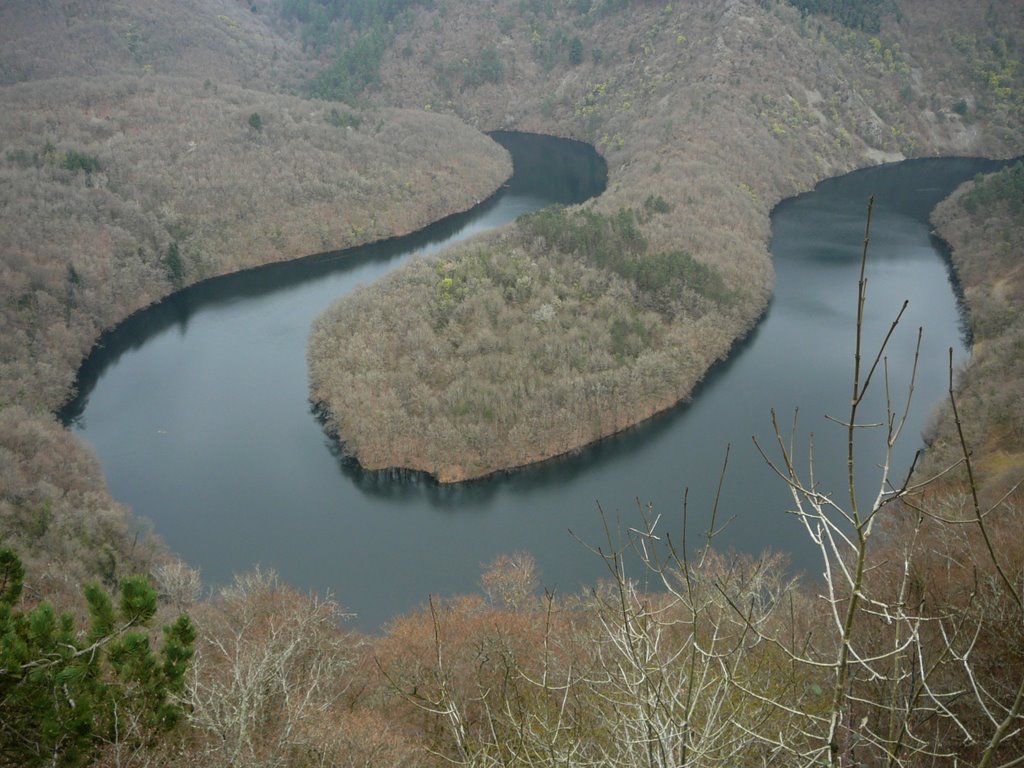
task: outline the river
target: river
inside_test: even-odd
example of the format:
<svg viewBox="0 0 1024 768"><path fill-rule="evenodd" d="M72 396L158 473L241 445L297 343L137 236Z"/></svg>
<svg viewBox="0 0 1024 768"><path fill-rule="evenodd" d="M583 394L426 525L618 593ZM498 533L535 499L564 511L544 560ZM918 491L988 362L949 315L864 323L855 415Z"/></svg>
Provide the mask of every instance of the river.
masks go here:
<svg viewBox="0 0 1024 768"><path fill-rule="evenodd" d="M600 506L614 527L636 525L639 506L651 505L679 535L683 492L689 487L690 541L697 540L707 521L727 444L732 448L718 516L728 524L715 541L720 548L753 553L768 547L788 552L795 569L818 572L813 550L792 515L789 493L759 457L750 438L771 444L770 410L774 407L788 428L799 406L798 437L814 433L818 484L843 492L843 432L824 416L844 417L848 408L858 264L868 195L876 199L870 261L867 339L880 340L904 298L911 305L889 353L894 392L902 394L918 325L926 329L913 406L896 464L907 467L933 406L944 396L949 346L960 364L967 356L958 303L945 260L930 236L927 212L962 181L996 164L972 159L921 160L864 170L824 182L815 191L783 203L773 212L773 252L778 288L762 324L703 383L692 402L568 457L488 480L444 488L421 478L364 472L340 459L309 408L305 356L309 322L336 298L414 258L553 202L577 202L601 192L605 166L586 145L537 136L497 134L513 153L516 172L508 187L481 206L407 238L218 278L179 293L109 332L80 373L80 395L61 416L99 454L111 494L129 505L213 587L258 563L300 589L332 594L353 614L352 625L370 631L428 597L476 591L482 565L501 553L526 550L536 558L543 586L564 593L586 589L607 573L601 560L586 545L605 541ZM863 446L864 487L870 487L877 446Z"/></svg>

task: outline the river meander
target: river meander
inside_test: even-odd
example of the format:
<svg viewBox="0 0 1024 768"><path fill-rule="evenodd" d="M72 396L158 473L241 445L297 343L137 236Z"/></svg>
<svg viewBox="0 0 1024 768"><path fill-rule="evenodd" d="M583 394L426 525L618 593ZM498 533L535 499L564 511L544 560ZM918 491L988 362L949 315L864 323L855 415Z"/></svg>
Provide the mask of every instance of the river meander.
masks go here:
<svg viewBox="0 0 1024 768"><path fill-rule="evenodd" d="M962 181L996 164L970 159L921 160L869 169L822 183L815 191L781 204L772 215L777 292L762 324L703 383L692 402L566 458L487 480L445 488L420 478L363 472L341 460L309 408L305 357L306 338L312 317L357 284L370 282L404 262L553 202L574 202L598 194L604 185L604 163L583 144L508 133L500 137L514 153L517 172L507 188L478 208L410 237L220 278L195 286L132 318L109 335L81 370L80 396L62 415L100 456L111 494L128 504L211 585L227 583L232 575L260 563L299 588L332 593L369 630L428 597L476 590L482 564L503 552L526 550L536 556L543 585L565 593L584 589L605 574L603 563L577 540L599 544L605 536L597 505L626 526L636 524L637 504L651 504L678 530L684 489L688 487L692 541L706 523L727 443L732 447L719 515L732 520L717 540L719 547L754 553L768 547L788 552L796 568L816 572L813 551L789 510L789 493L758 457L750 437L771 443L770 410L774 407L788 427L799 406L798 437L814 432L818 485L842 493L843 435L824 415L844 416L848 407L857 275L867 197L876 199L869 272L868 340L880 340L904 298L911 304L889 354L895 393L905 381L918 325L925 329L914 401L897 464L906 468L934 405L944 396L948 347L962 363L966 353L957 301L945 260L930 237L927 212ZM870 485L878 440L863 453L864 482Z"/></svg>

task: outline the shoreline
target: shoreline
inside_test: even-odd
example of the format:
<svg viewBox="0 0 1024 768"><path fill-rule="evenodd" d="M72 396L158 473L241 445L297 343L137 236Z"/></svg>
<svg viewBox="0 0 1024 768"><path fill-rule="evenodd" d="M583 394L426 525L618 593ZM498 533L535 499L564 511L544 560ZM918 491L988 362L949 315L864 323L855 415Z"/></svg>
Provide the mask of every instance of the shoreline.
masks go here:
<svg viewBox="0 0 1024 768"><path fill-rule="evenodd" d="M718 357L700 373L683 394L665 399L643 409L641 418L620 423L596 436L556 450L537 449L522 462L491 467L478 472L467 471L463 464L456 462L439 467L421 463L401 463L375 459L367 460L348 446L337 425L337 420L326 399L311 400L326 434L336 446L339 456L357 473L388 481L417 484L427 482L442 486L456 486L468 483L486 482L496 477L504 477L576 455L590 447L636 429L678 408L685 408L718 367L729 362L738 347L754 334L766 315L774 296L774 289L758 315L745 330L733 339L727 351ZM884 166L925 162L932 160L984 159L1006 164L1012 162L1012 158L994 158L959 154L947 155L937 153L933 155L877 163L818 180L810 189L782 198L771 206L769 216L770 223L778 210L805 195L812 194L822 185L836 179ZM956 283L951 282L954 292L959 297ZM771 255L771 236L766 246Z"/></svg>

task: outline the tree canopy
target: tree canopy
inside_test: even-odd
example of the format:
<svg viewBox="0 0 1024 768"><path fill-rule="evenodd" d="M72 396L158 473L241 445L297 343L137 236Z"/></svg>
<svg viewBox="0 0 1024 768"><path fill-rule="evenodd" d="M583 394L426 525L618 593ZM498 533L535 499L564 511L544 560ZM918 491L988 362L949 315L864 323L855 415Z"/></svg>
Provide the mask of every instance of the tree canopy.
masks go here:
<svg viewBox="0 0 1024 768"><path fill-rule="evenodd" d="M154 652L146 628L156 614L157 596L145 576L126 577L121 583L118 608L98 583L90 583L84 590L89 616L88 630L81 632L71 612L57 615L53 606L45 601L26 612L20 606L24 575L22 563L12 549L0 549L0 766L76 766L88 763L103 746L138 748L146 745L159 733L175 727L183 712L178 696L183 690L186 671L192 655L195 632L187 614L164 628L162 648Z"/></svg>
<svg viewBox="0 0 1024 768"><path fill-rule="evenodd" d="M895 0L787 0L804 14L824 14L848 27L874 33L880 30L882 20L886 15L899 12Z"/></svg>

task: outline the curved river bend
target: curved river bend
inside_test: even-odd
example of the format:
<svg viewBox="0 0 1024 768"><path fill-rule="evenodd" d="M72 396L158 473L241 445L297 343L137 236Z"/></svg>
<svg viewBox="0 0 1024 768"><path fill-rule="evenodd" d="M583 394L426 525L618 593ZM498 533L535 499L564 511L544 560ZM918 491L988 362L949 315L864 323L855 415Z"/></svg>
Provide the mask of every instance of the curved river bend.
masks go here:
<svg viewBox="0 0 1024 768"><path fill-rule="evenodd" d="M866 199L876 195L869 275L867 339L881 339L904 297L912 303L890 354L894 381L904 381L918 325L926 329L914 404L898 463L907 466L932 408L944 395L948 347L965 359L960 313L944 259L931 241L926 215L958 183L997 164L976 160L922 160L871 169L824 182L815 191L780 205L773 214L773 253L778 287L767 316L750 338L709 375L692 402L576 454L502 477L453 487L366 472L342 462L309 409L305 355L310 320L338 296L413 258L552 202L582 201L604 188L604 165L586 146L545 137L498 134L514 154L516 173L508 188L467 215L455 217L409 238L237 274L195 286L130 319L108 336L80 372L80 396L62 415L99 453L112 495L128 504L213 585L257 564L276 569L287 583L333 595L356 615L355 626L369 630L434 595L475 591L483 564L503 552L526 550L536 556L543 585L564 592L578 591L604 575L604 564L575 538L598 545L605 537L597 504L627 525L636 524L637 504L651 504L678 529L684 488L690 487L691 541L705 526L727 443L733 445L719 519L733 518L717 545L753 553L769 547L789 552L797 567L816 570L809 544L791 515L789 494L758 457L750 437L771 441L769 410L774 407L787 425L799 405L798 436L814 432L818 485L842 491L843 449L841 429L825 421L824 414L846 415L856 286ZM866 475L875 460L865 452L861 462Z"/></svg>

